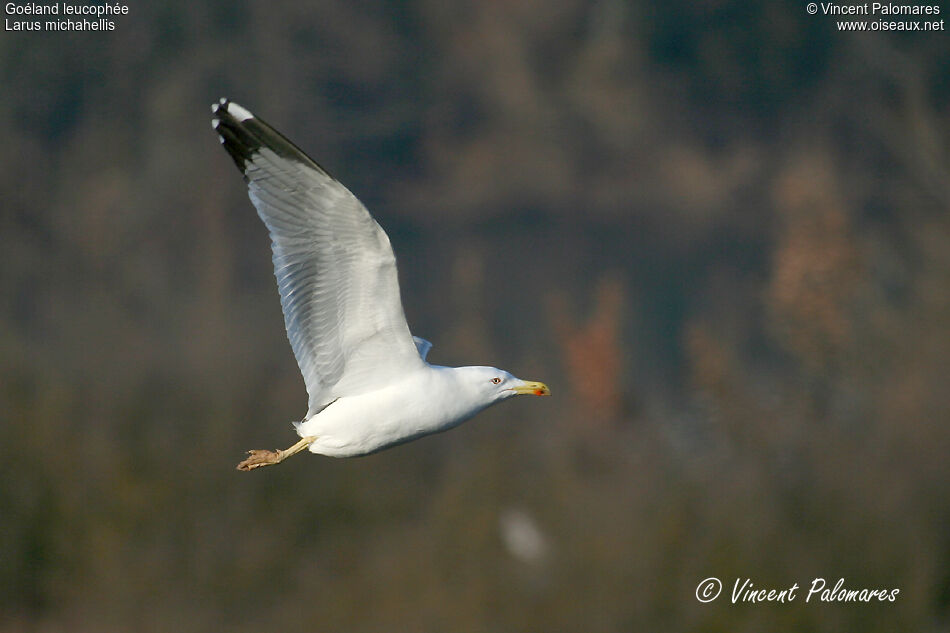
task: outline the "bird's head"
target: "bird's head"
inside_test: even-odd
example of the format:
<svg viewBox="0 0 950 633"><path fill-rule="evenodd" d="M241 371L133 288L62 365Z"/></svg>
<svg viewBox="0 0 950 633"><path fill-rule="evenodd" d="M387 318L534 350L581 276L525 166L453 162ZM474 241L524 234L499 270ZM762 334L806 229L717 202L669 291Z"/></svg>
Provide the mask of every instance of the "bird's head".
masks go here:
<svg viewBox="0 0 950 633"><path fill-rule="evenodd" d="M483 401L494 403L518 395L550 396L550 390L544 383L519 379L506 371L492 367L467 367L459 369L464 370L464 377L467 387L479 395Z"/></svg>

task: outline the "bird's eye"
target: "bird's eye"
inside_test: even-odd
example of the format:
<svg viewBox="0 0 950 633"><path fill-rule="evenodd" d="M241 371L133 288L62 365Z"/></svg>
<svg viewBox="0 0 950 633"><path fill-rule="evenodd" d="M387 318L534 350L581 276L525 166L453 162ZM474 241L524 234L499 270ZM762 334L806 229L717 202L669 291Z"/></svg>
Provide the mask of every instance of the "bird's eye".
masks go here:
<svg viewBox="0 0 950 633"><path fill-rule="evenodd" d="M492 379L491 382L496 385L501 383L502 381L503 380L499 377L496 377Z"/></svg>

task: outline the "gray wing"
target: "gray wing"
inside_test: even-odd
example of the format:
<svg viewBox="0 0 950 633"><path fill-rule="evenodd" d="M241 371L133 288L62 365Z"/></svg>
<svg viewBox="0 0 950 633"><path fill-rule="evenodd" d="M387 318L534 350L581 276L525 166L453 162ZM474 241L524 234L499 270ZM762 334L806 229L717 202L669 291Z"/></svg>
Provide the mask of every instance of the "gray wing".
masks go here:
<svg viewBox="0 0 950 633"><path fill-rule="evenodd" d="M274 129L234 102L223 99L213 106L213 125L225 147L245 177L253 203L271 235L274 267L288 336L309 393L309 416L337 397L363 393L387 384L423 362L408 328L401 303L394 255L387 235L350 191Z"/></svg>
<svg viewBox="0 0 950 633"><path fill-rule="evenodd" d="M418 353L421 359L425 361L428 353L432 347L433 344L427 340L414 336L413 339L415 343Z"/></svg>

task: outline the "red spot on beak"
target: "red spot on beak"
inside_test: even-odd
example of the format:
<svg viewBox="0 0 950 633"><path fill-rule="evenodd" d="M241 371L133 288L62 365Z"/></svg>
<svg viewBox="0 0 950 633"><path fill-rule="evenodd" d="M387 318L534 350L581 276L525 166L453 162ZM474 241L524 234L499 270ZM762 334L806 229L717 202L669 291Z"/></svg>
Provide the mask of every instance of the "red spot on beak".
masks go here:
<svg viewBox="0 0 950 633"><path fill-rule="evenodd" d="M534 394L538 396L542 396L544 392L541 390L539 389L534 391Z"/></svg>

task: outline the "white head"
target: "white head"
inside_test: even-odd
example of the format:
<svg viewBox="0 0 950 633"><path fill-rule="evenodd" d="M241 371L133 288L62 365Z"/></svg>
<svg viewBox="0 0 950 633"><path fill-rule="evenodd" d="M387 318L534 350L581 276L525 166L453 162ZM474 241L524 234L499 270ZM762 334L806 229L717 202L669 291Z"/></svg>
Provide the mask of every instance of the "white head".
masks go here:
<svg viewBox="0 0 950 633"><path fill-rule="evenodd" d="M482 408L517 395L527 394L541 396L550 396L550 390L544 383L519 379L506 371L492 367L472 366L466 367L454 368L459 384L459 389L472 404L477 404Z"/></svg>

